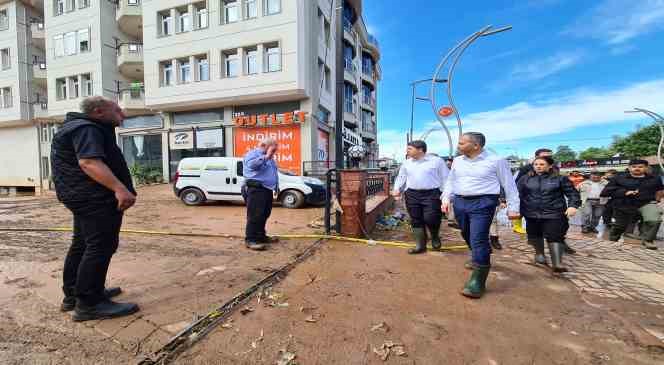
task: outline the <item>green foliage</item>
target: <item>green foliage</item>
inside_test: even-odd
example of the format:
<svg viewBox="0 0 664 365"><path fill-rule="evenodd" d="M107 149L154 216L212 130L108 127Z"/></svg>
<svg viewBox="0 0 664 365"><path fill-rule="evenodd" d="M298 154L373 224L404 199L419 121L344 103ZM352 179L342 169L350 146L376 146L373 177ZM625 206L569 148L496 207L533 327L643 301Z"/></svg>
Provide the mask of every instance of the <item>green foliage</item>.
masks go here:
<svg viewBox="0 0 664 365"><path fill-rule="evenodd" d="M129 168L129 169L134 181L137 185L141 185L155 183L163 183L163 178L162 171L157 168L152 168L148 166L140 164L135 164Z"/></svg>
<svg viewBox="0 0 664 365"><path fill-rule="evenodd" d="M577 154L576 152L572 150L569 146L565 145L560 145L562 146L558 146L556 151L552 156L554 160L562 162L567 161L576 160Z"/></svg>
<svg viewBox="0 0 664 365"><path fill-rule="evenodd" d="M592 160L596 159L609 158L616 154L610 148L598 147L589 147L589 148L579 153L579 159L586 160Z"/></svg>
<svg viewBox="0 0 664 365"><path fill-rule="evenodd" d="M661 135L659 126L656 123L649 126L640 128L626 137L616 139L612 145L611 148L617 152L629 157L642 157L656 155Z"/></svg>

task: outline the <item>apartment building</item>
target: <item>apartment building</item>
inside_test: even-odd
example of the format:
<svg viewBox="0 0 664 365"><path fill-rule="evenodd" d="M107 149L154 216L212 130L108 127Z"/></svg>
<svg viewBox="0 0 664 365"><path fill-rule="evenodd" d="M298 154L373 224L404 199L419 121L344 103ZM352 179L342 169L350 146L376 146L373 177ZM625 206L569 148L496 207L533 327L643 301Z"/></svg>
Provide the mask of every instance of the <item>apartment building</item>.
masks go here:
<svg viewBox="0 0 664 365"><path fill-rule="evenodd" d="M39 119L46 117L47 100L46 95L46 74L43 14L43 1L0 0L0 192L6 192L7 188L14 190L18 188L39 191L44 183L48 184L48 176L41 174L40 145L39 135L41 131Z"/></svg>
<svg viewBox="0 0 664 365"><path fill-rule="evenodd" d="M35 171L47 180L50 139L67 112L76 111L82 98L92 95L102 95L117 101L129 117L117 132L119 142L129 163L162 175L164 179L172 178L180 159L192 156L241 156L266 136L276 137L282 145L278 158L280 168L301 174L310 166L334 160L335 73L337 68L334 44L336 13L331 0L48 0L43 2L12 1L26 8L43 8L45 29L40 56L49 69L43 78L40 101L48 100L47 109L29 107L20 119L36 134L38 149L31 152L41 164ZM346 0L343 9L344 35L344 92L344 132L342 136L346 146L363 144L371 154L366 159L377 159L376 126L376 95L380 72L378 64L380 52L376 41L367 31L362 18L362 1ZM35 108L45 118L35 120Z"/></svg>

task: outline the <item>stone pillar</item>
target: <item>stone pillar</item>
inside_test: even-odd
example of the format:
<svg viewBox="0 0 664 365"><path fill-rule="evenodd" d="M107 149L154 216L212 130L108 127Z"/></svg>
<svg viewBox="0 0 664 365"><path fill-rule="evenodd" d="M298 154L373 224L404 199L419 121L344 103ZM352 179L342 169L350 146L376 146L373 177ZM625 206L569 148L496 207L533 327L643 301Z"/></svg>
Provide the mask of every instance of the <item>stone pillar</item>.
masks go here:
<svg viewBox="0 0 664 365"><path fill-rule="evenodd" d="M341 218L341 223L342 235L354 237L364 237L362 225L364 224L366 213L366 192L365 188L366 184L367 174L365 170L354 170L343 170L340 172L341 184L341 199L340 204L343 211Z"/></svg>

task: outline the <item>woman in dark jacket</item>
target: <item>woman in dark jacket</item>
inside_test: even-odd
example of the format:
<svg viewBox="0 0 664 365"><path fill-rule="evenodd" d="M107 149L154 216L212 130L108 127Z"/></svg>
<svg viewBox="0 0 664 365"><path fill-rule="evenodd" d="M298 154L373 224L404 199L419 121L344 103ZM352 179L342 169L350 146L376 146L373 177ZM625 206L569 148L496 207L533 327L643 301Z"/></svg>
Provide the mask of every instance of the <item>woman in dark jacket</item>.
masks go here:
<svg viewBox="0 0 664 365"><path fill-rule="evenodd" d="M537 157L533 163L533 170L518 181L518 188L521 202L520 207L521 214L526 218L527 235L529 243L534 246L536 251L535 262L541 264L546 264L546 259L544 255L544 239L546 239L549 249L553 272L560 272L568 271L562 264L564 226L566 218L574 216L581 205L580 194L573 186L567 177L561 176L553 169L554 161L551 157Z"/></svg>

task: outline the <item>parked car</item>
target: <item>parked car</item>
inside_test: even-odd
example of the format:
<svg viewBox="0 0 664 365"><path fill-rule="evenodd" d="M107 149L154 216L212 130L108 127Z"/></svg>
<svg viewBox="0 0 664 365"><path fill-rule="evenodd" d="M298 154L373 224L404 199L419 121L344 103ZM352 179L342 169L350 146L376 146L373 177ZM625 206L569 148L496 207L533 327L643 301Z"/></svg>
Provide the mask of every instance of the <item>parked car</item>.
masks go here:
<svg viewBox="0 0 664 365"><path fill-rule="evenodd" d="M175 175L174 188L175 195L188 205L194 206L199 205L207 201L243 201L241 190L244 183L243 170L243 159L234 157L194 157L182 159L179 164ZM291 175L279 170L279 193L274 195L274 199L287 208L300 208L306 204L313 205L323 204L326 198L325 186L321 180L309 177Z"/></svg>

